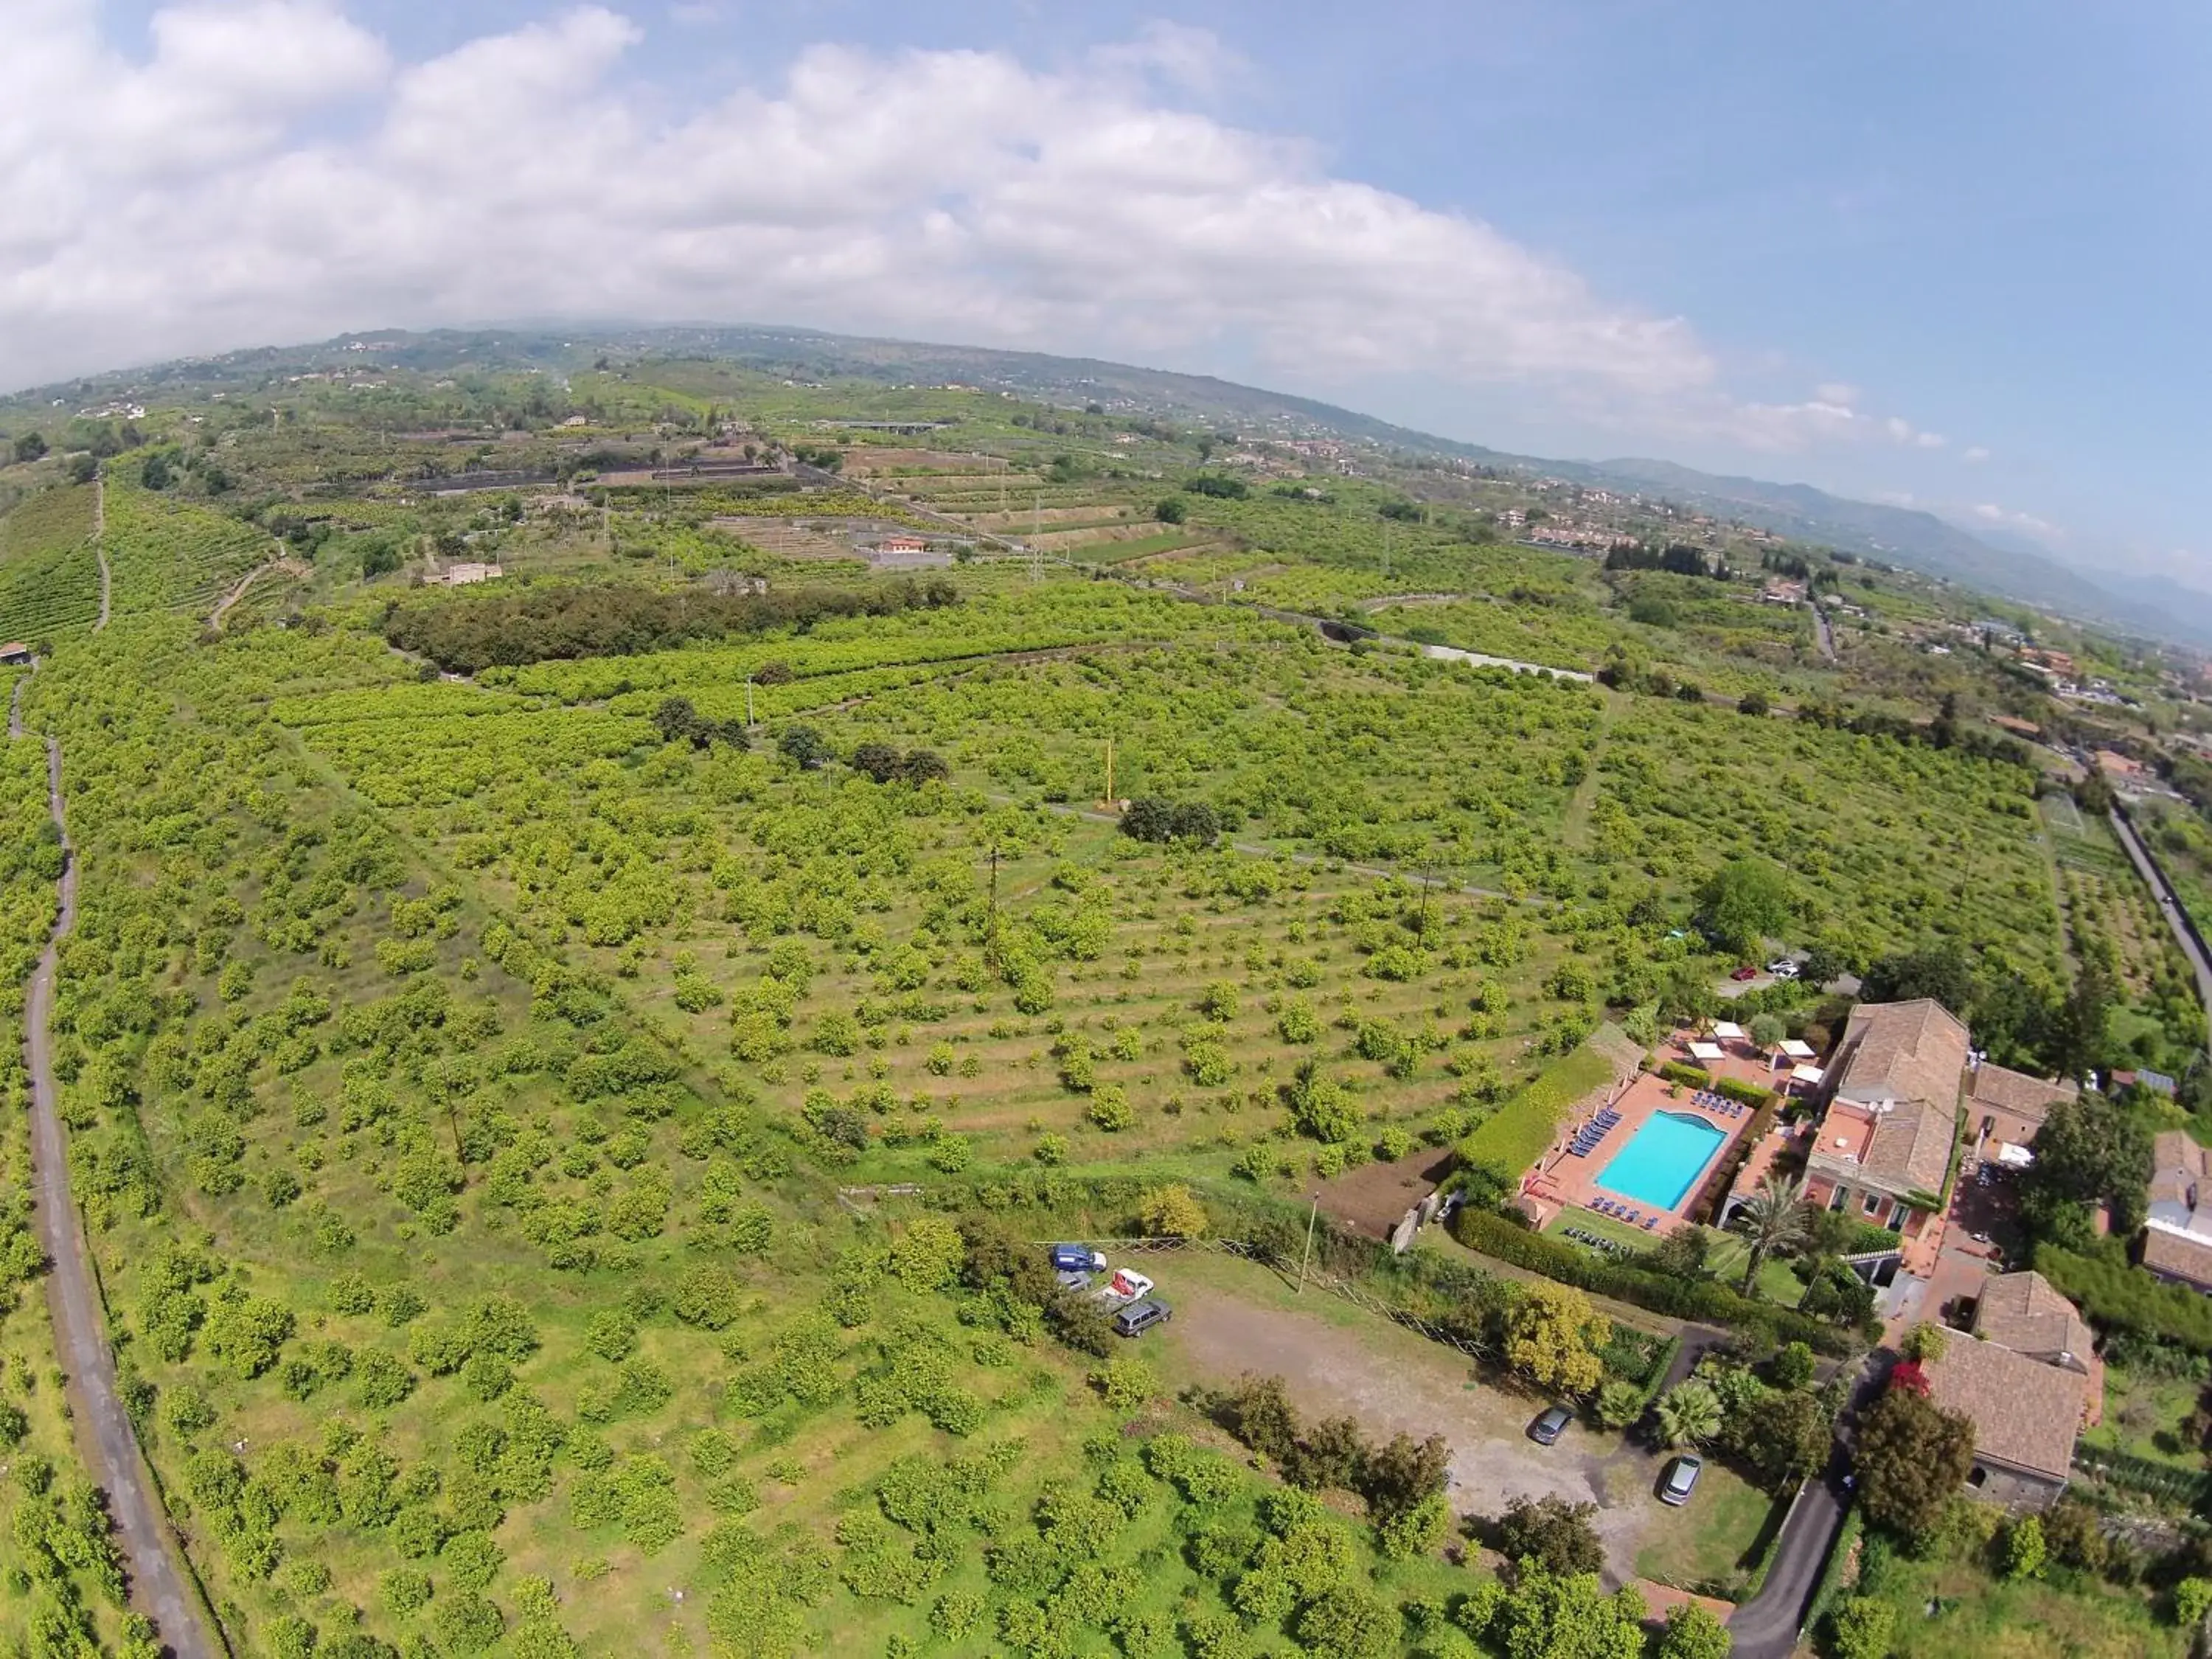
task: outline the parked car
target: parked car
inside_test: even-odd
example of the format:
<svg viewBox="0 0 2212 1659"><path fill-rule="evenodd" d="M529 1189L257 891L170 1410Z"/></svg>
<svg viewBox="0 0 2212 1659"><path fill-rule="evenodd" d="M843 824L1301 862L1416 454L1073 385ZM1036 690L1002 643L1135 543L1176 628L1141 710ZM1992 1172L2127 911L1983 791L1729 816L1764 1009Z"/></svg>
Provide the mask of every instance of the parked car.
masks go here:
<svg viewBox="0 0 2212 1659"><path fill-rule="evenodd" d="M1164 1322L1171 1316L1171 1310L1166 1303L1152 1298L1144 1298L1121 1309L1115 1316L1113 1322L1115 1334L1127 1338L1135 1338L1155 1325Z"/></svg>
<svg viewBox="0 0 2212 1659"><path fill-rule="evenodd" d="M1539 1444L1548 1446L1556 1444L1573 1419L1573 1408L1563 1404L1555 1404L1546 1410L1534 1419L1528 1430L1529 1437Z"/></svg>
<svg viewBox="0 0 2212 1659"><path fill-rule="evenodd" d="M1095 1292L1097 1298L1111 1306L1122 1306L1134 1303L1150 1295L1154 1287L1154 1281L1146 1276L1127 1268L1117 1269Z"/></svg>
<svg viewBox="0 0 2212 1659"><path fill-rule="evenodd" d="M1740 966L1730 973L1729 976L1734 981L1747 981L1756 978L1758 975L1758 969L1751 964L1747 963Z"/></svg>
<svg viewBox="0 0 2212 1659"><path fill-rule="evenodd" d="M1056 1282L1061 1289L1074 1292L1083 1291L1091 1287L1097 1277L1094 1273L1083 1270L1063 1269L1056 1271L1054 1275Z"/></svg>
<svg viewBox="0 0 2212 1659"><path fill-rule="evenodd" d="M1770 975L1781 980L1795 980L1799 976L1800 964L1793 959L1779 958L1767 964L1766 971Z"/></svg>
<svg viewBox="0 0 2212 1659"><path fill-rule="evenodd" d="M1107 1260L1103 1254L1090 1247L1067 1243L1056 1243L1050 1248L1051 1265L1056 1273L1079 1273L1086 1274L1105 1270Z"/></svg>
<svg viewBox="0 0 2212 1659"><path fill-rule="evenodd" d="M1672 1460L1663 1473L1657 1495L1662 1503L1674 1506L1681 1506L1688 1502L1702 1471L1702 1460L1693 1455L1682 1455Z"/></svg>

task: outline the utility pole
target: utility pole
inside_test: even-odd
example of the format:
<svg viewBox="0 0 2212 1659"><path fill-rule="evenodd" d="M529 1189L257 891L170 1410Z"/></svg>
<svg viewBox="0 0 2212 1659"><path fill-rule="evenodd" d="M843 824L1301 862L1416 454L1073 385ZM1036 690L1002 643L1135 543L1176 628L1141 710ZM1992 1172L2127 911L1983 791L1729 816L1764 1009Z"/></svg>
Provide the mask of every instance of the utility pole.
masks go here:
<svg viewBox="0 0 2212 1659"><path fill-rule="evenodd" d="M1114 739L1110 737L1106 739L1105 756L1105 787L1104 801L1109 811L1115 799L1113 777L1114 765Z"/></svg>
<svg viewBox="0 0 2212 1659"><path fill-rule="evenodd" d="M1299 1278L1296 1293L1302 1295L1310 1256L1315 1230L1317 1219L1319 1192L1316 1188L1311 1195L1312 1205L1304 1251L1302 1255Z"/></svg>
<svg viewBox="0 0 2212 1659"><path fill-rule="evenodd" d="M754 715L753 689L754 683L751 677L748 676L745 681L747 718L747 726L750 731L757 728Z"/></svg>

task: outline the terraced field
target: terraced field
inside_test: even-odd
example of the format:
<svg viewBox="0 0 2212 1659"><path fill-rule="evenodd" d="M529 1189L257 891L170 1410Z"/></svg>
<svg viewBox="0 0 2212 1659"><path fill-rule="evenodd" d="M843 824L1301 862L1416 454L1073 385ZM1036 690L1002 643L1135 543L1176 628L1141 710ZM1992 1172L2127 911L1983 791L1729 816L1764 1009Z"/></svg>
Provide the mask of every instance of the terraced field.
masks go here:
<svg viewBox="0 0 2212 1659"><path fill-rule="evenodd" d="M0 636L37 643L89 626L98 613L99 582L97 558L92 545L95 486L86 484L54 488L30 498L0 520Z"/></svg>

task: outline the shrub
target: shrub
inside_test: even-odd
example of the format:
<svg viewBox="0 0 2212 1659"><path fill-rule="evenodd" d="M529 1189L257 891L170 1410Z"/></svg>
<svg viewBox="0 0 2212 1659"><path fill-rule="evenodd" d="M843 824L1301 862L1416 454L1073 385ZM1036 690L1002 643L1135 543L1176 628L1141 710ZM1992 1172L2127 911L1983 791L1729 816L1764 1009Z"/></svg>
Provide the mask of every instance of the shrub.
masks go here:
<svg viewBox="0 0 2212 1659"><path fill-rule="evenodd" d="M1137 1215L1140 1229L1146 1237L1196 1238L1206 1237L1212 1223L1203 1203L1184 1185L1178 1183L1146 1191L1138 1200Z"/></svg>
<svg viewBox="0 0 2212 1659"><path fill-rule="evenodd" d="M1829 1650L1833 1659L1888 1659L1895 1626L1895 1610L1890 1603L1863 1595L1844 1601L1831 1614Z"/></svg>
<svg viewBox="0 0 2212 1659"><path fill-rule="evenodd" d="M1134 1115L1125 1089L1117 1085L1105 1085L1095 1090L1086 1110L1086 1117L1094 1126L1108 1133L1118 1133L1130 1127L1134 1123Z"/></svg>
<svg viewBox="0 0 2212 1659"><path fill-rule="evenodd" d="M1510 1561L1533 1560L1556 1575L1601 1571L1605 1550L1592 1522L1597 1505L1588 1502L1575 1504L1554 1494L1535 1498L1516 1496L1491 1524L1491 1542Z"/></svg>

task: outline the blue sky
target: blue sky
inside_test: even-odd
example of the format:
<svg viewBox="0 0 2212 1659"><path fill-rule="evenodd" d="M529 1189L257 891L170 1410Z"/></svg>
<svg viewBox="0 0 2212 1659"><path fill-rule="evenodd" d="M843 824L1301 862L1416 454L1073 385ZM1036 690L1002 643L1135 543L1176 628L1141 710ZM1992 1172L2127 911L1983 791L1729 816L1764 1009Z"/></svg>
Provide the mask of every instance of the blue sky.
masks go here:
<svg viewBox="0 0 2212 1659"><path fill-rule="evenodd" d="M933 106L970 105L1000 161L928 175L929 155L961 155L974 133L908 112L917 152L890 181L880 155L813 177L811 201L763 204L720 187L635 229L665 250L658 264L601 247L568 287L541 290L524 267L509 282L534 301L728 317L1079 350L1250 379L1508 449L1589 456L1642 453L1934 507L1963 521L2035 532L2074 562L2163 568L2212 587L2212 483L2201 404L2212 357L2202 294L2212 233L2212 13L2179 0L2095 9L2023 0L1850 5L1538 3L1287 6L1204 0L1162 10L975 0L920 7L851 0L767 5L613 5L627 28L571 29L540 105L501 105L510 67L470 83L518 131L569 100L621 108L629 133L689 123L745 89L840 131L896 100L888 88L928 82ZM209 162L234 198L240 168L276 192L302 152L352 143L354 174L405 182L409 73L442 58L483 72L487 40L522 40L569 13L521 0L352 0L346 40L301 49L313 95ZM487 317L499 290L441 276L466 250L409 240L406 224L322 264L283 248L324 307L237 301L236 320L421 321L441 307ZM1107 218L1095 269L1058 242L1070 196L1114 194L1151 167L1116 136L1156 111L1202 122L1160 143L1168 155L1242 144L1188 215L1194 252L1156 193ZM964 250L895 292L879 273L928 229L932 199L953 204ZM757 150L762 115L750 105L683 142L811 177L788 149ZM161 62L152 6L99 9L100 49L137 64ZM813 103L792 94L793 65L826 43L856 48L871 68ZM1098 133L1112 167L1006 171L1080 132L1103 104L1121 118ZM1351 204L1359 253L1335 264L1304 233ZM1364 337L1361 315L1428 307L1434 322ZM816 223L825 196L878 203L839 231ZM233 48L215 44L170 55L191 68ZM862 242L875 248L877 287L854 275ZM196 314L232 314L215 292Z"/></svg>

